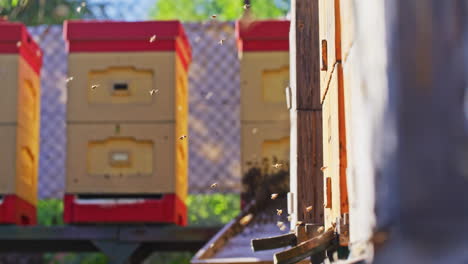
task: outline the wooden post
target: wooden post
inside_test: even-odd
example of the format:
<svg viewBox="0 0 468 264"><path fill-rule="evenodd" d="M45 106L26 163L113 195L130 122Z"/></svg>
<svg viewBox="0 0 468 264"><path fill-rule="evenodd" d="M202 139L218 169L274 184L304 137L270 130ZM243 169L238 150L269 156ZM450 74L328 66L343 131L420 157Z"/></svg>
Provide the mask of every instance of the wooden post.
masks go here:
<svg viewBox="0 0 468 264"><path fill-rule="evenodd" d="M354 2L353 10L340 9L348 18L355 14L354 19L343 20L342 40L347 44L342 45L345 76L345 93L350 103L348 144L351 155L348 179L350 184L350 218L351 254L354 255L374 249L372 263L382 264L393 263L465 263L468 258L468 224L468 170L467 166L468 140L467 114L468 52L468 4L466 0L439 1L399 0L395 1L375 0L341 1L341 3ZM354 21L354 36L348 25L345 21ZM366 241L372 241L374 245L366 248Z"/></svg>
<svg viewBox="0 0 468 264"><path fill-rule="evenodd" d="M323 224L324 220L323 209L323 178L321 168L323 163L322 130L322 111L320 99L320 69L318 0L291 0L290 56L290 79L291 93L290 112L291 116L290 183L292 198L291 208L292 218L291 225L295 226L296 221L302 221L308 223ZM312 210L305 209L309 207L312 206Z"/></svg>
<svg viewBox="0 0 468 264"><path fill-rule="evenodd" d="M382 212L392 205L395 209L389 217L389 239L378 253L376 263L437 263L441 261L448 263L466 263L468 256L467 248L468 220L468 128L467 124L468 62L468 4L466 0L438 1L399 0L394 3L393 8L394 20L387 19L387 24L394 27L388 34L389 45L389 100L386 107L389 113L395 116L395 126L397 147L393 149L393 158L383 164L380 174L383 182L390 183L386 186L376 186L381 190L385 188L391 195L375 202ZM381 218L377 213L377 220L382 223Z"/></svg>

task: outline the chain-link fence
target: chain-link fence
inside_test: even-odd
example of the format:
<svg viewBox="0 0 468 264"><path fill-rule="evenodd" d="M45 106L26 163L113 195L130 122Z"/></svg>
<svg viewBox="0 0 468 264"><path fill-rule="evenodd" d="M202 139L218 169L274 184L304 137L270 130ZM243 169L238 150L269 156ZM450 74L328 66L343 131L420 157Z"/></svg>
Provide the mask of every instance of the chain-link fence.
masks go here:
<svg viewBox="0 0 468 264"><path fill-rule="evenodd" d="M217 182L219 191L232 192L238 192L240 188L239 87L239 65L236 48L233 22L223 22L211 21L206 23L185 23L184 26L190 41L193 53L193 58L189 74L190 95L189 100L189 189L190 193L201 193L212 191L209 187L212 183ZM39 190L41 198L63 197L65 177L66 141L66 100L67 55L62 34L62 26L46 26L30 27L29 29L41 46L44 56L44 61L41 77L41 146L40 161ZM218 44L220 39L224 40L223 45Z"/></svg>

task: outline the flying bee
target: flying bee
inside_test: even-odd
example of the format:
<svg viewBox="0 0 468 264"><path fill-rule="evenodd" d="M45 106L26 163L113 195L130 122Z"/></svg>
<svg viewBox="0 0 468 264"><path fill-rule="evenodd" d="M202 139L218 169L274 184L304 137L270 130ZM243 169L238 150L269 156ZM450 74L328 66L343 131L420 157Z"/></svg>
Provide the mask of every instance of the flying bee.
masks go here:
<svg viewBox="0 0 468 264"><path fill-rule="evenodd" d="M277 169L281 167L283 165L281 164L277 163L272 166Z"/></svg>

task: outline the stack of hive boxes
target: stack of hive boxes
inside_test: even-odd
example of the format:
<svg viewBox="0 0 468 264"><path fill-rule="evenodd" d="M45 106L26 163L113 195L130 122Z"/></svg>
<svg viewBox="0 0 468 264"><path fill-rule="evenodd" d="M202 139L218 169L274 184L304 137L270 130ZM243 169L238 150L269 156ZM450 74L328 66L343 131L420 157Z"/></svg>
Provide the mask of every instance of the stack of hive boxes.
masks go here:
<svg viewBox="0 0 468 264"><path fill-rule="evenodd" d="M286 97L286 93L289 82L289 21L257 21L250 24L239 20L236 25L236 30L240 63L241 95L241 162L244 184L252 169L261 168L263 174L269 174L269 168L274 174L275 168L288 169L289 159L289 139L290 129L289 112ZM250 187L244 186L244 193ZM244 197L243 202L245 203L248 197Z"/></svg>
<svg viewBox="0 0 468 264"><path fill-rule="evenodd" d="M67 121L67 167L65 209L64 218L67 223L94 222L153 222L186 224L186 207L188 151L187 139L188 91L187 71L191 56L189 44L181 24L177 21L127 22L97 22L69 21L63 26L69 52L69 78L74 77L68 84Z"/></svg>
<svg viewBox="0 0 468 264"><path fill-rule="evenodd" d="M40 105L40 72L42 61L42 55L38 46L32 39L25 26L21 24L2 21L0 25L0 78L2 86L0 100L0 145L3 149L0 153L0 202L0 223L28 225L36 223L37 185L38 177Z"/></svg>

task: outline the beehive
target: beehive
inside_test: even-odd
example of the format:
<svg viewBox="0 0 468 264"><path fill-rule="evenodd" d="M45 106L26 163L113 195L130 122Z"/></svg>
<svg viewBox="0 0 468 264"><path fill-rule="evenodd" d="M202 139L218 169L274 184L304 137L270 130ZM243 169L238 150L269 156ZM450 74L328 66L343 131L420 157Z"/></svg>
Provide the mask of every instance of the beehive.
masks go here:
<svg viewBox="0 0 468 264"><path fill-rule="evenodd" d="M2 83L2 94L0 98L0 145L2 149L0 156L1 163L0 168L0 223L17 224L27 225L36 223L37 187L38 176L40 100L40 72L42 61L42 55L39 47L32 39L25 26L19 23L3 22L0 25L0 72L0 79Z"/></svg>
<svg viewBox="0 0 468 264"><path fill-rule="evenodd" d="M244 186L243 193L248 187L245 182L249 182L248 178L252 169L262 168L262 174L273 174L280 170L288 170L289 160L289 136L290 132L289 113L286 100L286 93L289 82L289 21L257 21L250 23L239 20L236 24L236 32L240 65L241 97L241 157Z"/></svg>
<svg viewBox="0 0 468 264"><path fill-rule="evenodd" d="M67 21L64 27L69 53L69 76L74 78L68 84L67 121L67 167L65 217L66 222L166 222L184 225L186 221L186 208L188 151L187 138L188 92L187 70L190 60L190 48L181 24L177 21L127 22L99 22Z"/></svg>

